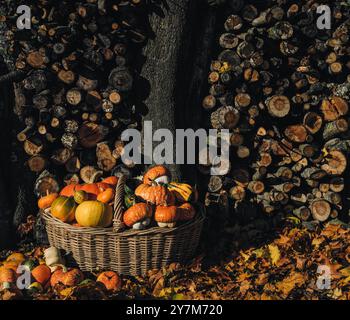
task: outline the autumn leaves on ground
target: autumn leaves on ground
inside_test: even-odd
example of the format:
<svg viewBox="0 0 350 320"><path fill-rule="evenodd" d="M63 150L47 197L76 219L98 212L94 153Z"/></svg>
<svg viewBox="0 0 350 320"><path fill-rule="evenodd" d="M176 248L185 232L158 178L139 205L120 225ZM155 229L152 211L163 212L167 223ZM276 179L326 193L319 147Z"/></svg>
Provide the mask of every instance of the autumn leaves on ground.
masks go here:
<svg viewBox="0 0 350 320"><path fill-rule="evenodd" d="M350 248L348 244L350 240L350 229L340 225L330 224L324 228L313 231L295 227L285 227L274 240L261 246L244 250L238 250L233 257L224 262L207 268L203 268L204 255L197 257L190 266L184 267L174 264L166 268L151 271L144 277L121 277L121 287L119 280L112 277L106 282L108 275L96 282L99 274L84 274L84 279L77 285L65 285L61 283L53 287L46 285L43 290L25 290L3 289L0 294L0 298L5 300L14 299L64 299L68 300L87 299L143 299L147 298L174 299L261 299L265 300L292 299L350 299ZM26 259L34 259L41 263L42 259L43 248L32 248L23 248ZM331 272L330 289L320 289L327 283L320 280L318 272L322 268L329 267ZM104 284L112 283L118 290L108 291ZM1 259L5 261L11 252L2 252Z"/></svg>

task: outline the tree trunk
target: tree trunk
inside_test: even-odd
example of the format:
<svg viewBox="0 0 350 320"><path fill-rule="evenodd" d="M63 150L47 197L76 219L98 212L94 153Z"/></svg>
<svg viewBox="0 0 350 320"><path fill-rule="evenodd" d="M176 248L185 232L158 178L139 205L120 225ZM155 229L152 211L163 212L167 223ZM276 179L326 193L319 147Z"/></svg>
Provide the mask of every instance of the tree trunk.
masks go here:
<svg viewBox="0 0 350 320"><path fill-rule="evenodd" d="M183 111L185 95L183 84L187 82L189 73L188 66L188 60L190 53L187 46L192 37L192 33L188 25L195 19L197 12L198 1L182 0L176 1L168 1L163 8L163 14L153 14L150 18L150 26L154 34L144 49L144 55L147 59L142 70L141 76L147 80L149 85L149 95L145 101L148 111L147 115L144 117L144 121L152 121L153 132L159 129L165 128L170 130L175 138L175 128L177 128L176 119L184 116ZM171 165L170 168L174 179L181 179L181 174L180 165ZM153 143L153 151L157 144ZM174 146L174 162L176 153Z"/></svg>

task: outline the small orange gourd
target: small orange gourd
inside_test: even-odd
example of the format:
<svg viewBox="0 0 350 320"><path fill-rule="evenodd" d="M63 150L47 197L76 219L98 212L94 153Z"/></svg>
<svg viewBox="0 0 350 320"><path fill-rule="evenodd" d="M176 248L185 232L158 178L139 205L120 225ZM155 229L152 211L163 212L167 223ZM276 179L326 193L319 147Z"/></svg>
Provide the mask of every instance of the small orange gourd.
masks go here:
<svg viewBox="0 0 350 320"><path fill-rule="evenodd" d="M111 188L107 188L106 190L101 193L97 196L97 200L104 203L108 203L112 201L114 198L114 194L115 196L114 190Z"/></svg>
<svg viewBox="0 0 350 320"><path fill-rule="evenodd" d="M145 173L143 179L143 183L146 184L150 185L154 183L163 183L165 184L169 182L170 176L170 172L165 166L159 165L151 168Z"/></svg>
<svg viewBox="0 0 350 320"><path fill-rule="evenodd" d="M38 207L43 210L48 208L51 207L52 203L55 201L58 196L58 194L57 193L53 193L42 197L38 200Z"/></svg>
<svg viewBox="0 0 350 320"><path fill-rule="evenodd" d="M120 289L122 284L121 281L121 280L118 274L112 271L105 271L107 272L103 272L98 276L96 281L101 283L105 286L107 290L112 291L116 291Z"/></svg>
<svg viewBox="0 0 350 320"><path fill-rule="evenodd" d="M126 226L131 227L138 230L143 229L149 225L150 223L150 217L151 219L153 213L153 209L151 205L144 203L137 203L131 207L125 212L123 216L123 220Z"/></svg>

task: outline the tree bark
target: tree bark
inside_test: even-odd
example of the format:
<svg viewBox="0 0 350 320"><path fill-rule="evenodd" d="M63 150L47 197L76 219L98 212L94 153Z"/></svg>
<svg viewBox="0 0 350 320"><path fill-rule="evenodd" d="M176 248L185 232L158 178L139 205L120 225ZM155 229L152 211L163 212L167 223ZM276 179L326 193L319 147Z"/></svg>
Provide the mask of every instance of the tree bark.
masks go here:
<svg viewBox="0 0 350 320"><path fill-rule="evenodd" d="M149 89L149 94L145 102L148 112L143 121L152 121L153 134L157 129L169 129L175 138L176 118L176 114L181 113L183 100L180 83L187 78L186 73L184 68L187 64L189 52L185 48L186 40L192 36L188 34L187 22L195 13L195 1L185 0L180 0L176 1L165 1L163 8L163 12L151 15L149 21L153 34L144 49L143 53L147 60L142 68L141 76L148 81ZM181 171L179 165L169 165L174 179L181 179ZM153 151L157 144L153 142ZM174 149L174 159L176 154Z"/></svg>

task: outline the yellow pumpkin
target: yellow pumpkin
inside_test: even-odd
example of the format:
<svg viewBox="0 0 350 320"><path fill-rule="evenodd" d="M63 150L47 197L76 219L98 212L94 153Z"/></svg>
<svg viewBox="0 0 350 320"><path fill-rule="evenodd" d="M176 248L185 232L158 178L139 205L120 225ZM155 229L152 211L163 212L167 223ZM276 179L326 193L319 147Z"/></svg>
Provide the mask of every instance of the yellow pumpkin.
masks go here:
<svg viewBox="0 0 350 320"><path fill-rule="evenodd" d="M75 218L76 202L75 204L74 198L70 197L70 198L62 196L59 196L53 203L51 207L51 212L52 216L64 222L69 223L73 222Z"/></svg>
<svg viewBox="0 0 350 320"><path fill-rule="evenodd" d="M187 202L191 201L196 202L198 199L198 194L196 189L190 185L189 184L172 182L168 185L168 189L172 192L173 192L175 196L177 201L182 202Z"/></svg>
<svg viewBox="0 0 350 320"><path fill-rule="evenodd" d="M81 204L78 207L75 214L78 224L83 227L101 227L103 228L108 227L112 224L113 216L113 212L112 207L99 201L86 201Z"/></svg>

